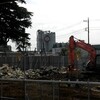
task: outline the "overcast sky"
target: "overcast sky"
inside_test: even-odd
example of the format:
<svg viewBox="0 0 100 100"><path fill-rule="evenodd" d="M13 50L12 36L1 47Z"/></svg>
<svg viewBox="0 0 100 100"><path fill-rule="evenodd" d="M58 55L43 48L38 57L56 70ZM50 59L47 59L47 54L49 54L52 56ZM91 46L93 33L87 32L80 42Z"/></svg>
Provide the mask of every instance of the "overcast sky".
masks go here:
<svg viewBox="0 0 100 100"><path fill-rule="evenodd" d="M93 44L99 44L100 42L100 36L99 38L100 30L100 0L26 0L27 5L26 3L25 7L30 11L34 13L32 19L32 28L27 29L27 33L28 31L31 35L30 34L32 46L31 48L33 51L36 46L36 33L38 29L40 29L44 31L48 31L49 30L56 33L56 42L68 42L69 37L72 35L79 39L85 40L86 43L88 41L87 34L88 33L86 27L87 29L87 22L85 22L83 21L88 19L89 16L90 22L90 43Z"/></svg>

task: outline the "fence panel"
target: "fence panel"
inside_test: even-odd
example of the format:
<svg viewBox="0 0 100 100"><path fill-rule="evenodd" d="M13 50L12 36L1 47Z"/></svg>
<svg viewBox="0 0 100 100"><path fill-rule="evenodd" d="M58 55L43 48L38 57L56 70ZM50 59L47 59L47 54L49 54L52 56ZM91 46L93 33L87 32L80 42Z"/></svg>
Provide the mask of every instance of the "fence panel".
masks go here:
<svg viewBox="0 0 100 100"><path fill-rule="evenodd" d="M8 64L10 66L16 67L20 67L22 69L39 68L42 66L47 66L48 67L49 66L53 66L58 67L67 66L68 64L68 60L66 56L29 56L31 55L27 56L19 56L21 57L14 55L9 55L11 54L7 55L0 55L0 66L2 66L4 64Z"/></svg>
<svg viewBox="0 0 100 100"><path fill-rule="evenodd" d="M19 79L1 79L0 82L0 100L100 100L100 82L92 82L86 81L88 82L80 81L65 81L49 80L33 80L21 79L23 80Z"/></svg>

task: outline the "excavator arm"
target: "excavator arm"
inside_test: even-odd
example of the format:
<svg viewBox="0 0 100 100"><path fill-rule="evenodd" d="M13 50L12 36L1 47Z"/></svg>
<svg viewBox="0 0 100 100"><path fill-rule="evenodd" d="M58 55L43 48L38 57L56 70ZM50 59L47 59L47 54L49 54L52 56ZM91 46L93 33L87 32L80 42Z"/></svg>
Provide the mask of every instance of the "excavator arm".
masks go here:
<svg viewBox="0 0 100 100"><path fill-rule="evenodd" d="M77 39L73 36L72 35L69 39L69 63L74 69L75 63L75 48L78 47L83 49L89 53L89 59L88 66L90 67L94 67L95 65L96 52L94 48L89 44L88 44L81 40Z"/></svg>

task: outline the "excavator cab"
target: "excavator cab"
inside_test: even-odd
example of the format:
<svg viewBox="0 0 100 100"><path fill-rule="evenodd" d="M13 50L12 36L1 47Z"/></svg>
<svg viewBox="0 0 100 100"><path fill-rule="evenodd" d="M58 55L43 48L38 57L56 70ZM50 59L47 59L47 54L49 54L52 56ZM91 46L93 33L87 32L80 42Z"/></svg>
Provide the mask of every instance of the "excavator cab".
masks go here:
<svg viewBox="0 0 100 100"><path fill-rule="evenodd" d="M88 61L85 67L85 70L88 71L94 71L96 67L96 63L94 62Z"/></svg>
<svg viewBox="0 0 100 100"><path fill-rule="evenodd" d="M98 55L96 55L96 67L100 67L100 54Z"/></svg>
<svg viewBox="0 0 100 100"><path fill-rule="evenodd" d="M100 54L98 55L96 55L95 62L93 63L89 61L86 65L86 71L92 71L96 73L100 73Z"/></svg>
<svg viewBox="0 0 100 100"><path fill-rule="evenodd" d="M95 66L95 70L94 68L95 72L98 72L96 73L100 74L100 54L96 55Z"/></svg>

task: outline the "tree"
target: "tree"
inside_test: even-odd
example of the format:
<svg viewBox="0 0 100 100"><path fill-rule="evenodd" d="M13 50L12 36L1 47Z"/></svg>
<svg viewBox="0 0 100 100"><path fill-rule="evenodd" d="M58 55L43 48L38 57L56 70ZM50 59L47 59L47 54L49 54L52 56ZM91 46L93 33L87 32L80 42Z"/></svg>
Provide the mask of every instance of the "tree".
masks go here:
<svg viewBox="0 0 100 100"><path fill-rule="evenodd" d="M19 6L19 2L22 3L27 3L23 0L0 0L0 45L7 46L8 41L11 40L16 43L16 48L22 50L22 48L27 48L25 47L30 46L30 44L29 40L30 40L29 36L30 34L25 32L25 28L31 27L32 22L31 21L32 12L29 12L26 8Z"/></svg>
<svg viewBox="0 0 100 100"><path fill-rule="evenodd" d="M62 56L67 56L68 54L68 49L66 48L62 48L60 54Z"/></svg>
<svg viewBox="0 0 100 100"><path fill-rule="evenodd" d="M23 0L0 0L0 5L3 4L8 3L14 1L18 1L22 3L27 3Z"/></svg>

